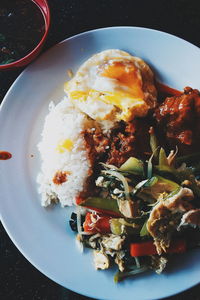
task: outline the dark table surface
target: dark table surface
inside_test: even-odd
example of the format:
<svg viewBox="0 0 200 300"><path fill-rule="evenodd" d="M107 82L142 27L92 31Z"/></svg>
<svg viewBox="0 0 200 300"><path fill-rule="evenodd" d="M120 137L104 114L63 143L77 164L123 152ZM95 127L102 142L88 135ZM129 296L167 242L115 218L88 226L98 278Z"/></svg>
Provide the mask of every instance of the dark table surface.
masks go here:
<svg viewBox="0 0 200 300"><path fill-rule="evenodd" d="M158 0L146 1L142 0L138 1L132 0L49 0L51 12L51 27L44 51L53 45L62 40L75 34L96 28L112 26L135 26L151 28L167 32L182 38L200 47L200 0ZM28 262L16 248L1 225L0 228L0 247L1 251L0 262L0 299L23 299L29 299L40 300L38 299L57 300L68 299L73 300L77 299L84 300L89 300L89 298L76 294L58 285L43 275ZM23 70L0 72L0 103L11 85ZM178 295L166 299L170 300L186 300L190 299L195 300L200 299L200 284Z"/></svg>

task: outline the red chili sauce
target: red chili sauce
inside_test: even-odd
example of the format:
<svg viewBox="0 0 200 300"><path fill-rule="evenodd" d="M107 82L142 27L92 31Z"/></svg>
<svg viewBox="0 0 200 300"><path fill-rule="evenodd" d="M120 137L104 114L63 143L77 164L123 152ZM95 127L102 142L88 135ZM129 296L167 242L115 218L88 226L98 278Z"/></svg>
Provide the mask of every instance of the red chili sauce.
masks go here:
<svg viewBox="0 0 200 300"><path fill-rule="evenodd" d="M38 6L31 0L0 0L0 65L7 64L20 59L25 56L35 48L42 38L45 32L45 21L42 12Z"/></svg>
<svg viewBox="0 0 200 300"><path fill-rule="evenodd" d="M179 96L183 94L184 93L180 91L170 87L164 84L157 81L155 83L158 93L159 102L163 102L163 101L166 97L175 96Z"/></svg>
<svg viewBox="0 0 200 300"><path fill-rule="evenodd" d="M6 151L0 151L0 160L7 160L11 158L12 156L12 154Z"/></svg>

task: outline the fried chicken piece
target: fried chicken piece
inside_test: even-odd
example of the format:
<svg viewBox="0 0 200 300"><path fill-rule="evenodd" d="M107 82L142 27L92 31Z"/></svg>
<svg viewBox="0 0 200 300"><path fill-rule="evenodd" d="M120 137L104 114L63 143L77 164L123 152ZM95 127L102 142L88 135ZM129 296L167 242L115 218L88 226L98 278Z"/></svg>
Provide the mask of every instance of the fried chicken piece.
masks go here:
<svg viewBox="0 0 200 300"><path fill-rule="evenodd" d="M157 108L155 112L155 116L158 126L158 132L160 136L163 136L163 143L166 139L170 149L175 148L177 145L179 149L179 154L186 154L192 151L198 151L200 144L200 137L199 133L200 127L200 93L197 89L193 89L189 87L186 87L183 94L181 96L167 97L163 103Z"/></svg>

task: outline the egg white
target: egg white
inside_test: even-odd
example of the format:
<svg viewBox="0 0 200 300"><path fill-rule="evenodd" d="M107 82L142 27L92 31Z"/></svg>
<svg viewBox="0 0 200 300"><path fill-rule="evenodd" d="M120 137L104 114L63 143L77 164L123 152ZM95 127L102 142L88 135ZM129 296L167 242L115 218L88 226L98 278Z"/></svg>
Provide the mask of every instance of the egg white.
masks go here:
<svg viewBox="0 0 200 300"><path fill-rule="evenodd" d="M101 121L104 120L118 121L120 120L129 121L136 116L142 116L146 115L149 109L155 107L157 98L156 87L155 89L153 74L150 68L142 59L132 56L126 52L115 49L110 49L97 54L88 59L79 69L73 78L65 84L65 90L68 96L68 98L74 105L93 119ZM104 76L105 70L117 63L122 65L122 69L125 73L128 72L130 68L134 68L135 72L136 80L132 86L120 81L116 76ZM134 88L135 90L140 92L138 95L133 93Z"/></svg>

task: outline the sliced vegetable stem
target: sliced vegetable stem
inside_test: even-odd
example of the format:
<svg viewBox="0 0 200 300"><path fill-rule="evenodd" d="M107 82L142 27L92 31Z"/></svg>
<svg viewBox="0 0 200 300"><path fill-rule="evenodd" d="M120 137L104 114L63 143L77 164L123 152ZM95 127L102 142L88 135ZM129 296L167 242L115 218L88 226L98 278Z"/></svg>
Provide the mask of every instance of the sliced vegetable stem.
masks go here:
<svg viewBox="0 0 200 300"><path fill-rule="evenodd" d="M121 216L121 214L118 207L117 200L110 198L92 197L88 197L78 204L81 206L85 207L102 212L102 213L104 212L108 214L114 215Z"/></svg>
<svg viewBox="0 0 200 300"><path fill-rule="evenodd" d="M152 127L151 126L149 131L150 137L150 145L152 152L153 154L154 152L154 156L156 160L158 160L159 154L159 144L157 138L155 134L154 128Z"/></svg>
<svg viewBox="0 0 200 300"><path fill-rule="evenodd" d="M136 243L132 243L130 246L130 253L132 257L149 256L153 255L158 254L156 248L153 241L148 241L146 242ZM186 251L186 241L182 239L179 239L171 241L170 246L170 247L166 249L166 253L182 253Z"/></svg>

